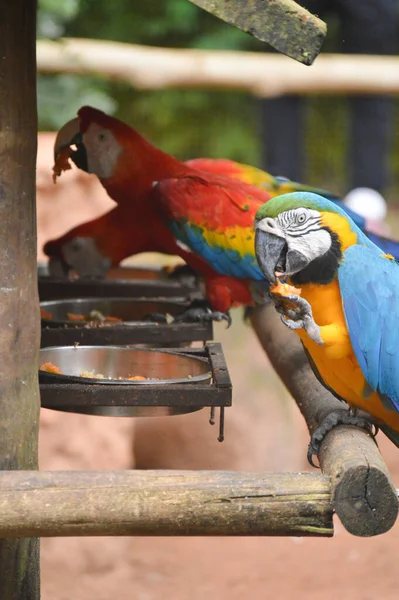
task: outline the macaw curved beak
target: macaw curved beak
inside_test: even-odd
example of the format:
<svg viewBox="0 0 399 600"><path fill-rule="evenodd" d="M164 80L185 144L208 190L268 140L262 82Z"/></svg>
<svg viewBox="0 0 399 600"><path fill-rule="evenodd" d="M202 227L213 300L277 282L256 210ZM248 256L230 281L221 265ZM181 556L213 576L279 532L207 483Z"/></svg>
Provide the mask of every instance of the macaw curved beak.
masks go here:
<svg viewBox="0 0 399 600"><path fill-rule="evenodd" d="M308 258L303 254L295 249L289 248L287 241L282 231L274 227L270 227L270 230L266 231L256 226L255 239L255 250L258 263L268 282L275 285L277 281L276 275L276 271L285 277L289 277L303 270L309 263Z"/></svg>
<svg viewBox="0 0 399 600"><path fill-rule="evenodd" d="M275 273L277 269L277 265L284 262L284 258L287 250L287 246L285 238L280 236L275 235L260 229L256 227L255 236L255 249L257 261L265 277L269 283L276 284L277 280ZM282 263L281 267L285 266Z"/></svg>
<svg viewBox="0 0 399 600"><path fill-rule="evenodd" d="M87 152L83 142L82 135L80 131L80 124L78 118L74 118L63 126L58 132L54 146L54 157L55 162L63 148L75 145L77 149L72 152L71 157L72 160L78 168L88 173L88 161Z"/></svg>

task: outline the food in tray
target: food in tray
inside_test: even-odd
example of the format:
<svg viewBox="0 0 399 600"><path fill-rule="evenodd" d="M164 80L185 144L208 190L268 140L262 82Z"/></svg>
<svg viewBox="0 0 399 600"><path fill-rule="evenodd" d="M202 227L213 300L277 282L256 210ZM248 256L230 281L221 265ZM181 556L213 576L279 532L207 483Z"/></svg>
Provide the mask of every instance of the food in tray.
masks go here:
<svg viewBox="0 0 399 600"><path fill-rule="evenodd" d="M83 370L79 376L84 378L105 379L113 380L113 379L117 380L140 381L144 381L150 379L143 376L138 375L125 377L119 377L115 378L111 377L106 378L103 374L94 372L96 371ZM39 370L51 373L63 375L64 374L58 366L54 365L50 362L47 362L40 366Z"/></svg>
<svg viewBox="0 0 399 600"><path fill-rule="evenodd" d="M123 319L115 316L109 315L104 315L101 311L97 310L91 310L87 315L69 312L66 315L66 320L70 321L81 322L90 322L95 321L101 323L112 323L123 322ZM52 320L53 318L53 314L41 307L41 319Z"/></svg>
<svg viewBox="0 0 399 600"><path fill-rule="evenodd" d="M54 365L50 362L48 362L41 365L40 370L43 371L50 373L61 374L63 374L59 367L55 365Z"/></svg>
<svg viewBox="0 0 399 600"><path fill-rule="evenodd" d="M50 320L52 319L52 313L48 311L47 312L44 308L40 307L40 313L41 319L45 319Z"/></svg>

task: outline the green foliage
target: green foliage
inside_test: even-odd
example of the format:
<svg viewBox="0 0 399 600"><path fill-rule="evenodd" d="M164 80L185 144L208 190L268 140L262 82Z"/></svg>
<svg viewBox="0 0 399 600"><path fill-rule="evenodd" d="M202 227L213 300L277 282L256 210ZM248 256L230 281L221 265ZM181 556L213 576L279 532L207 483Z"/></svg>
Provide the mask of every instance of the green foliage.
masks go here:
<svg viewBox="0 0 399 600"><path fill-rule="evenodd" d="M93 77L65 75L47 75L38 77L39 126L41 130L56 130L76 114L77 109L84 104L92 104L130 123L157 145L182 159L202 156L225 157L260 166L258 102L246 94L233 92L212 92L196 90L169 90L147 91L132 90L130 86ZM39 0L38 25L38 37L56 38L63 36L103 39L131 43L181 48L228 49L264 51L271 49L185 0ZM345 100L337 98L314 97L309 100L306 138L304 142L308 165L305 180L316 186L326 187L338 192L344 192L347 184L347 174L345 168L346 122L347 117ZM324 51L337 50L337 25L336 21L329 21L329 35L324 45ZM393 164L396 181L399 175L399 142L397 138Z"/></svg>
<svg viewBox="0 0 399 600"><path fill-rule="evenodd" d="M258 144L253 132L256 122L256 103L245 94L184 90L138 91L120 83L108 82L99 78L68 75L39 75L38 83L39 125L41 129L57 129L68 119L75 115L78 108L84 104L92 104L133 124L145 135L168 151L180 157L211 156L229 156L238 160L257 163ZM186 0L153 0L146 2L95 0L39 0L38 37L56 37L64 36L106 39L122 42L175 47L245 49L254 47L254 41L251 37L213 17Z"/></svg>

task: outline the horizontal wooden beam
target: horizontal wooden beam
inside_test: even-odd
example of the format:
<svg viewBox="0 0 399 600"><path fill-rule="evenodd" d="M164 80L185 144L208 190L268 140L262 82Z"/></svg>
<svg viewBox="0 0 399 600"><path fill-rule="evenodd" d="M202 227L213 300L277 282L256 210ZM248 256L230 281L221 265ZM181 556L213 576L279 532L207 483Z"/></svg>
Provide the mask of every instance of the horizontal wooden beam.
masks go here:
<svg viewBox="0 0 399 600"><path fill-rule="evenodd" d="M398 514L398 495L386 466L375 442L364 430L357 427L340 425L329 432L322 444L319 456L322 471L331 478L333 507L345 528L352 534L365 537L385 533L395 524ZM329 413L337 409L345 408L345 405L330 394L317 380L313 373L297 336L283 325L273 305L261 306L251 312L251 321L255 331L272 364L295 400L311 433Z"/></svg>
<svg viewBox="0 0 399 600"><path fill-rule="evenodd" d="M219 18L264 42L266 42L282 53L306 65L311 65L318 55L327 32L327 27L325 23L293 0L189 0L193 3Z"/></svg>
<svg viewBox="0 0 399 600"><path fill-rule="evenodd" d="M37 43L37 62L39 72L84 74L92 73L126 82L139 89L192 88L243 90L259 97L271 97L287 94L395 94L399 93L399 56L387 56L322 54L310 69L279 54L249 52L158 48L105 41L71 38L66 38L58 42L40 39Z"/></svg>
<svg viewBox="0 0 399 600"><path fill-rule="evenodd" d="M251 473L204 471L104 471L100 472L68 471L45 472L25 471L0 473L0 537L6 538L64 536L236 536L333 536L333 530L330 480L321 474Z"/></svg>

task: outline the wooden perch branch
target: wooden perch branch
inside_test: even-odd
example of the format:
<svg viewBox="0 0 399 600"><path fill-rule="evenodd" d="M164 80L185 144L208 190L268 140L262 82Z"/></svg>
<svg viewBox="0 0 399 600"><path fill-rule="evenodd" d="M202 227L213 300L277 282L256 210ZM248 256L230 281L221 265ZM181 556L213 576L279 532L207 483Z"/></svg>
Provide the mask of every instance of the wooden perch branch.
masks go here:
<svg viewBox="0 0 399 600"><path fill-rule="evenodd" d="M219 18L252 35L262 41L268 43L276 49L303 64L311 65L319 53L327 31L326 24L318 18L292 0L189 0L193 3Z"/></svg>
<svg viewBox="0 0 399 600"><path fill-rule="evenodd" d="M183 535L324 536L331 536L333 532L329 479L321 474L306 473L259 474L206 471L161 471L52 472L0 472L0 536L11 538L30 536L44 536L160 535Z"/></svg>
<svg viewBox="0 0 399 600"><path fill-rule="evenodd" d="M95 40L65 38L58 42L43 40L37 41L37 63L39 72L86 74L90 73L123 81L139 89L190 88L229 89L242 90L261 97L272 97L284 94L299 94L304 95L317 93L334 94L394 94L399 92L399 57L384 56L322 55L310 69L277 54L225 51L186 50L142 46Z"/></svg>
<svg viewBox="0 0 399 600"><path fill-rule="evenodd" d="M339 426L329 432L322 445L319 459L323 473L331 477L333 506L342 523L350 533L360 536L370 536L380 534L389 530L395 522L398 514L398 500L397 493L384 462L373 439L364 431L356 427L348 426ZM295 400L311 432L317 427L328 413L338 408L342 410L343 404L331 395L315 378L298 338L283 325L272 304L262 307L258 307L252 311L250 318L255 331L272 364Z"/></svg>

